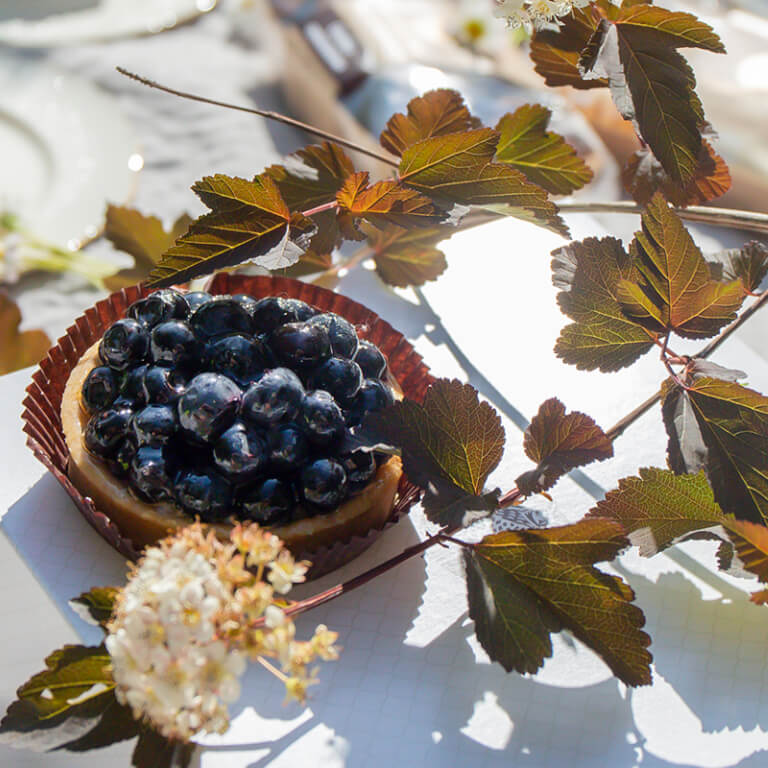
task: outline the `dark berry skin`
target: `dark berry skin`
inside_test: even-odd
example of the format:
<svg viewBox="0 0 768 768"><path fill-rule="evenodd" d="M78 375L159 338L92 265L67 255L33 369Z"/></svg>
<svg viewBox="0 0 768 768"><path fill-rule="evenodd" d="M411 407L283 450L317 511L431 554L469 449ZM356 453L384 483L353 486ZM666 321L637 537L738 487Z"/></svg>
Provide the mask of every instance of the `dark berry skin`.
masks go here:
<svg viewBox="0 0 768 768"><path fill-rule="evenodd" d="M298 471L305 462L309 451L307 440L302 430L296 424L284 424L275 429L270 431L267 443L270 467L277 474L289 474Z"/></svg>
<svg viewBox="0 0 768 768"><path fill-rule="evenodd" d="M298 371L305 371L315 367L331 356L331 345L327 330L321 326L315 326L308 323L287 323L274 330L269 336L269 346L280 363Z"/></svg>
<svg viewBox="0 0 768 768"><path fill-rule="evenodd" d="M145 403L154 404L174 403L185 393L187 381L185 377L173 369L157 366L151 366L145 371L142 383Z"/></svg>
<svg viewBox="0 0 768 768"><path fill-rule="evenodd" d="M343 465L334 459L323 458L316 460L305 467L301 474L301 491L303 499L315 506L325 510L337 507L345 498L347 491L347 477Z"/></svg>
<svg viewBox="0 0 768 768"><path fill-rule="evenodd" d="M270 365L271 354L262 340L240 334L233 334L215 340L209 343L205 356L207 369L222 374L235 381L241 386L246 386L253 381Z"/></svg>
<svg viewBox="0 0 768 768"><path fill-rule="evenodd" d="M240 422L236 422L218 438L214 445L213 452L214 461L220 472L233 481L237 482L256 477L266 464L266 455L264 443L258 432L254 429Z"/></svg>
<svg viewBox="0 0 768 768"><path fill-rule="evenodd" d="M232 487L227 481L213 472L191 469L180 471L174 484L174 496L177 503L187 514L199 516L203 522L213 522L223 520L232 513Z"/></svg>
<svg viewBox="0 0 768 768"><path fill-rule="evenodd" d="M159 323L153 329L151 335L150 351L152 359L156 365L175 368L188 368L194 364L198 355L199 343L194 334L187 323L177 320Z"/></svg>
<svg viewBox="0 0 768 768"><path fill-rule="evenodd" d="M138 448L132 459L129 472L131 485L140 496L154 502L172 498L173 492L173 467L166 449L162 447L154 447L145 445Z"/></svg>
<svg viewBox="0 0 768 768"><path fill-rule="evenodd" d="M186 299L180 292L170 289L161 289L133 303L127 310L127 316L138 321L150 329L160 323L174 319L184 319L188 317L190 309Z"/></svg>
<svg viewBox="0 0 768 768"><path fill-rule="evenodd" d="M137 407L146 404L147 398L144 386L144 378L150 366L143 364L129 370L125 374L122 380L120 392L120 398L133 402Z"/></svg>
<svg viewBox="0 0 768 768"><path fill-rule="evenodd" d="M249 295L245 294L236 294L232 295L232 299L239 302L248 312L252 317L258 302L255 298Z"/></svg>
<svg viewBox="0 0 768 768"><path fill-rule="evenodd" d="M89 413L94 413L107 409L114 401L120 392L118 378L113 370L106 366L97 366L90 371L82 387L81 393L83 405Z"/></svg>
<svg viewBox="0 0 768 768"><path fill-rule="evenodd" d="M294 419L298 413L304 394L303 384L294 372L286 368L275 368L265 373L260 379L249 386L243 397L241 412L243 418L258 426L267 427L283 421Z"/></svg>
<svg viewBox="0 0 768 768"><path fill-rule="evenodd" d="M321 390L316 390L306 394L302 401L299 418L299 423L310 441L318 445L328 445L337 439L343 434L345 427L344 415L340 407L328 392Z"/></svg>
<svg viewBox="0 0 768 768"><path fill-rule="evenodd" d="M377 346L365 340L360 340L358 349L354 359L361 369L363 374L364 378L380 379L385 376L387 369L387 362L385 357Z"/></svg>
<svg viewBox="0 0 768 768"><path fill-rule="evenodd" d="M137 449L137 445L133 437L128 436L120 442L114 455L108 462L111 472L118 477L123 477L128 475L132 461Z"/></svg>
<svg viewBox="0 0 768 768"><path fill-rule="evenodd" d="M147 329L135 319L124 318L117 321L105 332L99 347L99 354L103 363L116 370L123 371L144 361L148 355L150 338Z"/></svg>
<svg viewBox="0 0 768 768"><path fill-rule="evenodd" d="M337 356L353 359L358 349L359 341L354 326L344 318L333 313L324 313L316 315L309 320L308 324L324 328L328 332L332 353Z"/></svg>
<svg viewBox="0 0 768 768"><path fill-rule="evenodd" d="M210 293L199 291L201 292L190 292L184 295L189 307L190 313L195 311L203 304L209 301L213 298Z"/></svg>
<svg viewBox="0 0 768 768"><path fill-rule="evenodd" d="M252 334L253 330L253 323L250 313L237 301L229 297L216 297L199 307L191 316L189 322L193 331L198 338L205 341L234 333Z"/></svg>
<svg viewBox="0 0 768 768"><path fill-rule="evenodd" d="M340 461L346 472L348 483L348 489L350 493L356 493L362 490L375 475L377 468L376 460L371 452L359 451L354 452L340 457Z"/></svg>
<svg viewBox="0 0 768 768"><path fill-rule="evenodd" d="M123 407L121 408L110 408L91 417L85 431L85 445L90 452L102 458L111 457L116 450L119 444L129 433L134 412L129 408Z"/></svg>
<svg viewBox="0 0 768 768"><path fill-rule="evenodd" d="M148 405L135 415L133 421L133 428L137 443L141 445L148 445L157 446L165 444L171 439L178 429L178 419L175 408L171 405Z"/></svg>
<svg viewBox="0 0 768 768"><path fill-rule="evenodd" d="M253 521L264 526L282 523L289 520L296 501L295 494L292 486L289 482L276 478L268 478L247 489L243 492L239 501L240 515L242 519Z"/></svg>
<svg viewBox="0 0 768 768"><path fill-rule="evenodd" d="M359 366L354 362L345 358L334 356L325 361L313 371L309 378L309 387L329 392L339 404L344 405L349 404L359 391L363 381L363 376Z"/></svg>
<svg viewBox="0 0 768 768"><path fill-rule="evenodd" d="M253 311L254 325L257 333L269 332L286 323L295 322L299 319L295 307L291 305L287 299L280 297L266 297L257 301Z"/></svg>
<svg viewBox="0 0 768 768"><path fill-rule="evenodd" d="M194 439L210 442L215 441L234 421L241 402L242 392L236 384L224 376L214 373L203 373L194 377L189 383L185 392L177 403L180 424L183 431L190 434Z"/></svg>
<svg viewBox="0 0 768 768"><path fill-rule="evenodd" d="M347 426L358 426L368 413L382 410L388 406L394 404L394 398L389 388L379 379L365 379L357 395L351 403L347 417Z"/></svg>
<svg viewBox="0 0 768 768"><path fill-rule="evenodd" d="M318 311L306 303L298 299L285 299L286 305L296 314L296 321L302 322L320 313Z"/></svg>

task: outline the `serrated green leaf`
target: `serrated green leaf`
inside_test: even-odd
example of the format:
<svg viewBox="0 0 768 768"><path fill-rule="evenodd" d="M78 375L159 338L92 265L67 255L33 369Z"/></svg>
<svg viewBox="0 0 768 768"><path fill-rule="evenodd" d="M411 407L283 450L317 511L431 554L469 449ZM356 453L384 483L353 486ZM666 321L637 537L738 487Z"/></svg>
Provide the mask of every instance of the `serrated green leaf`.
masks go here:
<svg viewBox="0 0 768 768"><path fill-rule="evenodd" d="M20 331L19 327L22 319L20 309L10 296L0 289L0 375L5 374L38 363L51 346L51 341L45 332L41 330L28 330Z"/></svg>
<svg viewBox="0 0 768 768"><path fill-rule="evenodd" d="M552 487L562 475L577 467L586 465L598 460L604 460L613 456L613 444L590 416L577 411L566 414L565 407L557 398L551 398L542 404L526 430L524 437L524 449L527 456L538 465L535 469L522 474L516 481L517 488L526 495L543 491Z"/></svg>
<svg viewBox="0 0 768 768"><path fill-rule="evenodd" d="M537 530L505 532L486 537L470 550L468 572L470 615L477 623L479 640L490 657L501 662L507 670L534 671L551 652L549 632L565 627L600 655L618 678L632 687L651 683L649 643L651 639L641 629L644 623L642 611L631 603L635 594L621 579L604 573L594 567L595 563L612 560L627 543L620 525L610 520L587 519L573 525Z"/></svg>
<svg viewBox="0 0 768 768"><path fill-rule="evenodd" d="M96 587L69 601L70 605L81 618L88 623L104 627L111 617L114 609L115 601L120 591L113 587Z"/></svg>
<svg viewBox="0 0 768 768"><path fill-rule="evenodd" d="M423 285L427 281L434 280L446 270L447 264L444 253L436 245L451 236L454 228L447 226L406 230L393 226L382 229L372 229L368 234L368 242L372 249L377 273L387 284L402 287Z"/></svg>
<svg viewBox="0 0 768 768"><path fill-rule="evenodd" d="M572 323L564 328L555 345L554 351L559 358L580 370L600 370L604 372L617 371L632 364L650 349L654 342L648 342L648 334L637 326L627 325L617 329L610 325L599 323Z"/></svg>
<svg viewBox="0 0 768 768"><path fill-rule="evenodd" d="M768 273L768 247L757 241L750 241L740 249L731 249L713 255L708 258L710 269L715 279L726 280L741 280L745 291L749 293L757 291Z"/></svg>
<svg viewBox="0 0 768 768"><path fill-rule="evenodd" d="M470 114L460 93L449 89L436 89L414 98L408 103L407 114L397 113L390 118L385 129L380 136L380 143L387 150L398 156L407 148L425 139L446 134L461 132L480 127L479 121Z"/></svg>
<svg viewBox="0 0 768 768"><path fill-rule="evenodd" d="M548 108L538 104L527 104L520 107L513 113L508 113L499 120L496 129L500 136L495 159L520 171L531 181L553 194L567 195L588 183L593 177L592 171L561 135L546 130L552 113Z"/></svg>
<svg viewBox="0 0 768 768"><path fill-rule="evenodd" d="M634 265L640 274L639 279L622 279L618 284L616 294L624 314L652 332L663 333L671 331L688 338L704 338L715 335L722 327L733 320L745 296L740 280L725 283L712 280L706 262L680 219L668 205L661 195L656 194L642 214L642 230L637 232L630 248Z"/></svg>

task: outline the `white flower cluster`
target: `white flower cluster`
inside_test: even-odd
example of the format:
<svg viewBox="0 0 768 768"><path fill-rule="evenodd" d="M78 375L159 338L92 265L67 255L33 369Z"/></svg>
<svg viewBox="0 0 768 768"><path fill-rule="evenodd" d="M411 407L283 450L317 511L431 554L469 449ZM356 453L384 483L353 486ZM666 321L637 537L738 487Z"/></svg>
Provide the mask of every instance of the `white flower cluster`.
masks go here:
<svg viewBox="0 0 768 768"><path fill-rule="evenodd" d="M524 27L528 29L539 29L548 24L557 23L558 19L572 12L573 8L581 8L587 6L591 0L497 0L493 15L506 19L509 26L513 28Z"/></svg>

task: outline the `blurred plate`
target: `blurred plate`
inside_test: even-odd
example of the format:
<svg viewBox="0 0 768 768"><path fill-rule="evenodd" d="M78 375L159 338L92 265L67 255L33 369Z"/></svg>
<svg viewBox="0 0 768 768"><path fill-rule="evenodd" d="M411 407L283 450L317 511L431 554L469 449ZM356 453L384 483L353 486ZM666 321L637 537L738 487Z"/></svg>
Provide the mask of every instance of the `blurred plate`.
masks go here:
<svg viewBox="0 0 768 768"><path fill-rule="evenodd" d="M137 172L143 165L134 131L113 99L83 79L6 56L0 56L0 168L0 210L13 212L36 237L74 249L83 241L97 235L102 227L107 202L123 203L131 196L135 186Z"/></svg>
<svg viewBox="0 0 768 768"><path fill-rule="evenodd" d="M214 8L218 0L3 0L0 4L0 42L7 45L23 47L47 47L87 41L105 40L121 37L157 33L192 19Z"/></svg>

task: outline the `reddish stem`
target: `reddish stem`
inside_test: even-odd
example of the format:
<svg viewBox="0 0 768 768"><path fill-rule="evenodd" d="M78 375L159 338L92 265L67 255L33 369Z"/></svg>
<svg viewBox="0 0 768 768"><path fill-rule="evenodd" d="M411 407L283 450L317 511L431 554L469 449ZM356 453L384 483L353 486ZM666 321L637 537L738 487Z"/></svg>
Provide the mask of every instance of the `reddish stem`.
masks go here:
<svg viewBox="0 0 768 768"><path fill-rule="evenodd" d="M309 217L318 213L333 209L338 207L338 202L335 200L317 206L302 212L302 216Z"/></svg>

